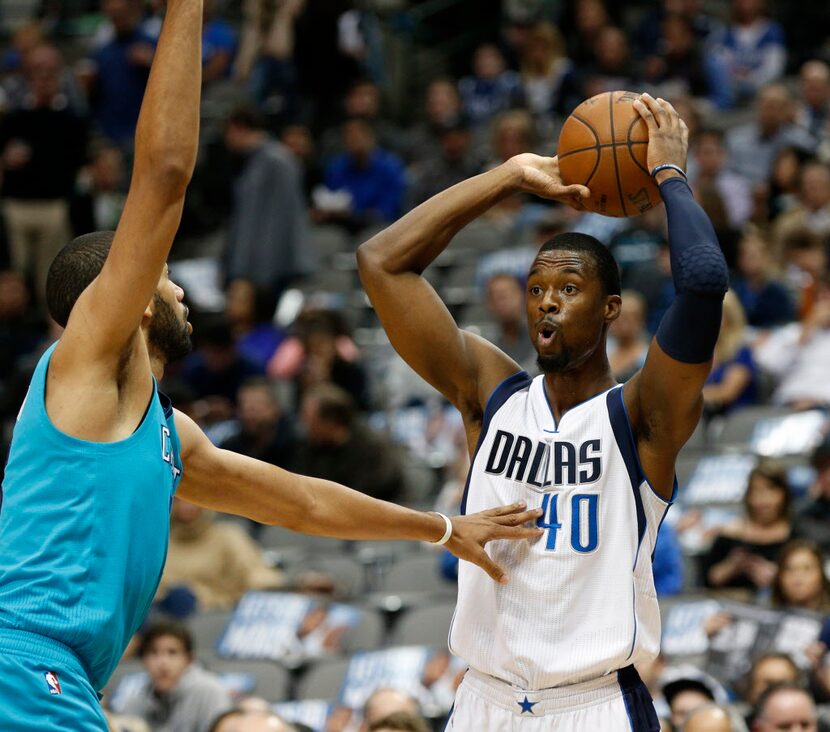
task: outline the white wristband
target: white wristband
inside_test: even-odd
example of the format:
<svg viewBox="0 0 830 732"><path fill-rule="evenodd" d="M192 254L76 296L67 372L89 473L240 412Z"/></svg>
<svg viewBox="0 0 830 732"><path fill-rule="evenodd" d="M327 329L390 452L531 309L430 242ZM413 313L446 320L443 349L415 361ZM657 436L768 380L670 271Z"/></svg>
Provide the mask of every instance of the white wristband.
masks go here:
<svg viewBox="0 0 830 732"><path fill-rule="evenodd" d="M438 540L430 543L438 546L442 546L448 542L452 535L453 529L452 523L450 518L443 514L439 512L434 512L444 520L446 527L445 531L442 537Z"/></svg>

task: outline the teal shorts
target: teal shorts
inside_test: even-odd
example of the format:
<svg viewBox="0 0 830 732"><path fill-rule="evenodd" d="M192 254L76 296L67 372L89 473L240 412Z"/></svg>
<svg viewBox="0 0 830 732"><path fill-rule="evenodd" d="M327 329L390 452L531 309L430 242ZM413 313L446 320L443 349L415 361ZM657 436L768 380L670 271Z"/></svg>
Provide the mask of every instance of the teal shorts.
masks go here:
<svg viewBox="0 0 830 732"><path fill-rule="evenodd" d="M9 629L0 629L0 731L5 732L68 732L108 732L108 726L98 699L78 658L67 646L42 636Z"/></svg>

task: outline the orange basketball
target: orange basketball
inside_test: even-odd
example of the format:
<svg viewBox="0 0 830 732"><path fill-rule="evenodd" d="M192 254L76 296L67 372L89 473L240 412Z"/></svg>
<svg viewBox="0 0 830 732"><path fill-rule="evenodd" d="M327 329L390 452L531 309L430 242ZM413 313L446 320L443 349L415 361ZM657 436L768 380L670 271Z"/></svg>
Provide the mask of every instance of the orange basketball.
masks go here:
<svg viewBox="0 0 830 732"><path fill-rule="evenodd" d="M640 215L661 201L657 186L649 174L647 166L648 127L632 105L639 94L625 91L615 91L597 95L582 102L567 119L560 134L557 152L562 180L566 184L582 184L589 187L592 196L583 203L589 210L609 216L620 217Z"/></svg>

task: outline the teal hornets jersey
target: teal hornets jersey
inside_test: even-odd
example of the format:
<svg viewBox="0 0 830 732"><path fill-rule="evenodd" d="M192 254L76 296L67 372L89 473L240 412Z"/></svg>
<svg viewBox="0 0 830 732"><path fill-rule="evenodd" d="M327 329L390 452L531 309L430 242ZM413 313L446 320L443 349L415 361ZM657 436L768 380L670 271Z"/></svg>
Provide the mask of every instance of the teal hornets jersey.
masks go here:
<svg viewBox="0 0 830 732"><path fill-rule="evenodd" d="M170 403L154 386L149 407L137 430L125 440L109 443L96 443L73 438L55 428L45 410L45 383L54 345L40 358L15 426L0 501L0 628L23 630L61 642L76 653L95 689L103 688L130 639L147 614L160 579L167 552L170 506L182 472L179 444Z"/></svg>

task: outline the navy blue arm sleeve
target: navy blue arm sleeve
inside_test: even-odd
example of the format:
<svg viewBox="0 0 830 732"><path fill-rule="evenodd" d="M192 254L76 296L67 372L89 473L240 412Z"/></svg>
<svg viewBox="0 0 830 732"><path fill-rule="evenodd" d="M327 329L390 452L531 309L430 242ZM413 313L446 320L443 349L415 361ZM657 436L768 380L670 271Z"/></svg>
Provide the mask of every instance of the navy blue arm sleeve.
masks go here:
<svg viewBox="0 0 830 732"><path fill-rule="evenodd" d="M703 363L711 359L720 329L723 297L728 288L728 269L711 222L694 198L688 184L681 178L673 177L660 184L660 191L666 208L672 275L677 295L663 317L656 333L657 342L665 353L675 360L689 364Z"/></svg>

